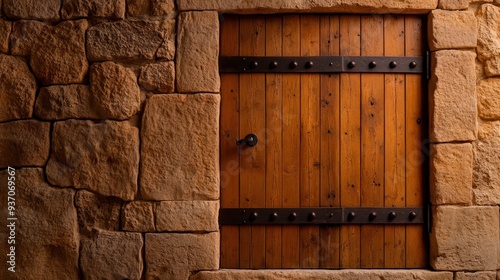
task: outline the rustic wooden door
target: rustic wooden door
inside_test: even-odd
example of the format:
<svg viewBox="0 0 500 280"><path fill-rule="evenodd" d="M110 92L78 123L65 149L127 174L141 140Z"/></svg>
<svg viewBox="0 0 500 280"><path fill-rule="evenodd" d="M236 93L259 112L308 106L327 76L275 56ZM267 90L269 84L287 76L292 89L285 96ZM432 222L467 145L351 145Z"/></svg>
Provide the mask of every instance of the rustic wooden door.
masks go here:
<svg viewBox="0 0 500 280"><path fill-rule="evenodd" d="M220 124L221 170L221 216L224 209L277 208L332 207L423 207L426 195L424 176L425 155L422 145L425 134L424 92L422 86L424 77L422 73L375 73L363 72L315 73L300 72L281 73L250 71L261 66L252 61L248 68L232 73L221 72L221 120ZM221 224L221 268L427 268L426 230L423 223L410 224L294 224L268 224L252 224L258 215L250 213L250 218L239 224ZM277 57L284 56L316 57L321 56L423 56L424 37L421 16L365 15L270 15L266 16L225 16L221 22L221 56ZM258 141L255 147L236 142L250 133L256 134ZM272 61L268 69L276 67L279 63ZM312 62L306 68L313 68ZM380 67L370 64L370 68Z"/></svg>

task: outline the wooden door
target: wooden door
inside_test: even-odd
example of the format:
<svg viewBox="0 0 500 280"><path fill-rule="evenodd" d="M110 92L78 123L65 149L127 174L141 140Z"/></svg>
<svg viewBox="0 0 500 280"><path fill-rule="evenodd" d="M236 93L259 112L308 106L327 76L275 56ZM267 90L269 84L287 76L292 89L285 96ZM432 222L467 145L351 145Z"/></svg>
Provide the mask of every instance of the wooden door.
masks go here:
<svg viewBox="0 0 500 280"><path fill-rule="evenodd" d="M220 125L221 169L221 208L380 207L423 207L425 201L423 140L425 136L425 103L422 74L408 73L244 73L221 73L221 120ZM426 231L423 224L383 225L368 224L330 225L221 225L221 268L427 268L427 254ZM272 15L268 16L225 16L221 23L221 56L422 56L425 44L421 16L363 15ZM258 136L258 144L252 147L236 145L236 140L244 138L250 132Z"/></svg>

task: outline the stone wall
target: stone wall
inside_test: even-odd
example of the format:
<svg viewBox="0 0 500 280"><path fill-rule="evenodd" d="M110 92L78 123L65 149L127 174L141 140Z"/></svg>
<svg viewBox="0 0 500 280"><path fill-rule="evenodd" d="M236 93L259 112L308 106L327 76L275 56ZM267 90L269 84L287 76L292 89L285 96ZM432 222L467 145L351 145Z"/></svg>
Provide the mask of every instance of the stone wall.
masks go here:
<svg viewBox="0 0 500 280"><path fill-rule="evenodd" d="M8 166L16 167L16 273L6 270L9 231L2 225L0 232L1 279L363 279L499 279L500 259L499 216L500 192L500 0L388 0L257 0L253 1L175 0L0 0L0 183L1 221L6 221ZM433 212L429 270L233 271L219 270L218 210L219 206L218 128L220 104L218 66L219 35L218 12L246 14L253 13L298 12L407 13L428 14L429 47L432 52L432 75L429 85L431 183L430 190Z"/></svg>

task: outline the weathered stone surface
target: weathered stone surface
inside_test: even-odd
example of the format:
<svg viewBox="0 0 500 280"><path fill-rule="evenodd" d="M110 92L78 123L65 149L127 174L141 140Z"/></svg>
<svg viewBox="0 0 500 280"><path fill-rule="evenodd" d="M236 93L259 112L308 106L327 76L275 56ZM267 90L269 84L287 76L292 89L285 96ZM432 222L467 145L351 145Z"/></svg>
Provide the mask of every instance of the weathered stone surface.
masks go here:
<svg viewBox="0 0 500 280"><path fill-rule="evenodd" d="M495 270L497 267L497 261L499 242L499 211L498 207L470 207L448 206L438 206L433 209L433 226L430 238L431 244L431 266L437 270L470 270L474 271L481 270Z"/></svg>
<svg viewBox="0 0 500 280"><path fill-rule="evenodd" d="M179 11L192 10L215 10L223 12L237 11L251 14L258 13L305 11L312 13L319 12L351 12L349 13L360 12L397 13L426 13L438 6L438 0L418 0L412 1L390 0L385 1L373 0L297 0L293 1L287 0L256 0L252 1L242 0L227 1L213 0L200 1L198 0L178 0L177 2Z"/></svg>
<svg viewBox="0 0 500 280"><path fill-rule="evenodd" d="M481 80L477 86L476 90L478 102L478 107L479 115L482 119L489 120L500 120L500 78L491 78L489 79Z"/></svg>
<svg viewBox="0 0 500 280"><path fill-rule="evenodd" d="M62 86L53 86L41 88L35 104L35 115L42 119L51 120L58 120L74 118L98 118L98 117L90 103L90 93L89 86L85 85L64 85Z"/></svg>
<svg viewBox="0 0 500 280"><path fill-rule="evenodd" d="M174 0L127 0L128 9L127 10L127 16L145 16L149 15L156 16L164 16L173 11L175 7Z"/></svg>
<svg viewBox="0 0 500 280"><path fill-rule="evenodd" d="M30 59L30 64L37 78L45 85L79 83L83 82L88 70L88 62L86 57L85 44L85 33L88 27L88 22L85 20L77 21L66 21L50 29L50 32L42 32L32 49Z"/></svg>
<svg viewBox="0 0 500 280"><path fill-rule="evenodd" d="M146 244L145 248L146 254L146 279L159 279L184 280L188 278L192 271L219 269L219 233L210 233L208 234L146 234Z"/></svg>
<svg viewBox="0 0 500 280"><path fill-rule="evenodd" d="M33 107L35 100L37 85L35 78L31 73L25 61L20 58L0 54L0 122L24 118L31 118L33 111Z"/></svg>
<svg viewBox="0 0 500 280"><path fill-rule="evenodd" d="M496 280L497 273L493 271L484 271L482 272L457 272L456 275L455 280Z"/></svg>
<svg viewBox="0 0 500 280"><path fill-rule="evenodd" d="M155 222L154 218L153 209L154 204L150 202L140 201L134 201L124 206L122 213L122 230L128 231L147 232L155 232Z"/></svg>
<svg viewBox="0 0 500 280"><path fill-rule="evenodd" d="M94 61L116 60L125 59L153 59L156 52L164 40L165 32L162 28L162 24L158 21L140 20L121 20L121 21L101 23L90 28L87 33L87 48L89 60Z"/></svg>
<svg viewBox="0 0 500 280"><path fill-rule="evenodd" d="M477 19L472 11L455 11L435 10L430 13L428 20L428 25L429 45L431 50L447 49L472 48L476 47L477 43Z"/></svg>
<svg viewBox="0 0 500 280"><path fill-rule="evenodd" d="M162 43L160 47L156 53L156 57L162 59L172 60L174 59L176 47L175 48L176 26L175 21L173 20L167 20L162 23L162 27L164 30L164 38Z"/></svg>
<svg viewBox="0 0 500 280"><path fill-rule="evenodd" d="M465 143L463 144L439 144L431 146L430 177L430 182L431 186L430 190L431 202L433 205L446 204L470 204L472 200L472 186L473 152L471 143Z"/></svg>
<svg viewBox="0 0 500 280"><path fill-rule="evenodd" d="M478 22L478 41L477 46L478 58L483 61L487 60L493 57L500 55L500 31L498 27L500 23L500 7L495 6L491 4L485 4L479 7L477 14Z"/></svg>
<svg viewBox="0 0 500 280"><path fill-rule="evenodd" d="M0 248L5 254L2 253L0 259L5 267L0 270L0 279L78 279L78 266L79 242L76 210L73 203L74 190L52 188L44 180L43 169L33 168L16 169L15 179L16 185L16 237L15 241L16 251L16 267L15 274L7 270L6 254L8 253L7 248L7 239L0 235L3 241ZM7 190L7 184L1 193L2 201L2 213L6 212ZM7 170L2 170L0 174L1 182L7 182ZM1 229L2 233L7 231Z"/></svg>
<svg viewBox="0 0 500 280"><path fill-rule="evenodd" d="M83 279L141 279L143 267L142 252L143 241L140 233L115 232L99 230L93 238L87 238L82 240L81 257L80 263L83 274Z"/></svg>
<svg viewBox="0 0 500 280"><path fill-rule="evenodd" d="M126 9L125 4L125 0L63 0L61 15L63 19L72 19L86 17L115 18L124 18Z"/></svg>
<svg viewBox="0 0 500 280"><path fill-rule="evenodd" d="M25 20L22 20L13 22L13 28L10 39L11 51L12 55L17 55L26 56L30 55L32 49L35 43L43 32L50 32L51 26L45 23L39 21Z"/></svg>
<svg viewBox="0 0 500 280"><path fill-rule="evenodd" d="M157 200L214 200L219 197L218 150L218 128L220 95L206 94L184 95L178 94L176 95L157 95L149 98L146 105L141 132L141 193L144 199Z"/></svg>
<svg viewBox="0 0 500 280"><path fill-rule="evenodd" d="M432 56L432 65L434 65L434 70L429 84L430 90L429 98L430 122L430 138L432 142L468 141L476 139L477 129L477 103L475 93L475 53L467 51L451 50L435 51Z"/></svg>
<svg viewBox="0 0 500 280"><path fill-rule="evenodd" d="M1 20L0 18L0 52L4 53L8 53L9 49L9 40L10 34L12 30L12 23L9 21Z"/></svg>
<svg viewBox="0 0 500 280"><path fill-rule="evenodd" d="M119 230L120 216L121 206L122 204L120 200L115 198L100 196L85 190L81 190L76 193L75 199L75 203L78 214L79 231L89 237L95 230L99 229L115 231Z"/></svg>
<svg viewBox="0 0 500 280"><path fill-rule="evenodd" d="M438 8L440 9L449 10L463 10L468 8L471 1L472 0L439 0Z"/></svg>
<svg viewBox="0 0 500 280"><path fill-rule="evenodd" d="M179 15L178 49L176 58L177 88L178 92L216 92L220 91L220 80L218 72L219 29L218 12L186 12Z"/></svg>
<svg viewBox="0 0 500 280"><path fill-rule="evenodd" d="M44 166L49 156L50 144L50 123L33 120L22 120L5 123L0 123L0 154L2 155L0 158L0 168L6 168L9 166Z"/></svg>
<svg viewBox="0 0 500 280"><path fill-rule="evenodd" d="M52 152L46 168L47 178L54 185L87 189L106 196L114 196L126 200L133 200L137 191L137 183L139 156L139 144L138 129L125 122L107 121L98 124L88 121L69 120L55 123L52 138Z"/></svg>
<svg viewBox="0 0 500 280"><path fill-rule="evenodd" d="M500 56L496 56L484 62L484 72L486 77L499 76L500 76Z"/></svg>
<svg viewBox="0 0 500 280"><path fill-rule="evenodd" d="M42 1L34 0L3 0L3 9L6 15L11 18L29 19L38 20L58 21L60 18L59 13L61 4L61 0L46 0Z"/></svg>
<svg viewBox="0 0 500 280"><path fill-rule="evenodd" d="M234 280L238 279L253 280L258 280L262 279L271 280L291 279L298 280L307 280L311 279L320 280L351 280L368 279L401 280L412 280L416 279L423 280L453 280L453 272L437 272L426 270L352 270L348 269L344 270L243 270L239 269L237 270L225 270L206 272L207 271L200 272L191 277L190 280Z"/></svg>
<svg viewBox="0 0 500 280"><path fill-rule="evenodd" d="M174 231L178 232L189 231L204 231L209 232L214 231L218 231L218 219L219 201L163 201L158 204L156 211L156 226L158 231Z"/></svg>
<svg viewBox="0 0 500 280"><path fill-rule="evenodd" d="M90 102L98 116L102 118L123 119L129 118L140 110L140 91L137 83L137 79L132 70L126 68L113 62L105 62L92 65L90 73L91 93Z"/></svg>
<svg viewBox="0 0 500 280"><path fill-rule="evenodd" d="M473 190L475 203L482 205L500 204L500 190L498 187L500 184L500 122L484 123L480 127L479 141L474 142L474 173Z"/></svg>
<svg viewBox="0 0 500 280"><path fill-rule="evenodd" d="M142 67L140 76L139 81L140 86L148 90L159 93L170 93L174 91L174 62L160 62L158 63L153 63Z"/></svg>

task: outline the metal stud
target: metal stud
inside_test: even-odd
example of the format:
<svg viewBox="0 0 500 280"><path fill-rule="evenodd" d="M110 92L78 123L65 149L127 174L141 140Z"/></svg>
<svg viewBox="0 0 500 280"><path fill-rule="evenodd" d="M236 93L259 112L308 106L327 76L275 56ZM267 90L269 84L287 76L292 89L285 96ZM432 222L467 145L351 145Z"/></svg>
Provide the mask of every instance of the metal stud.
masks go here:
<svg viewBox="0 0 500 280"><path fill-rule="evenodd" d="M305 65L305 68L309 69L313 67L313 62L312 61L308 61Z"/></svg>
<svg viewBox="0 0 500 280"><path fill-rule="evenodd" d="M252 63L251 61L250 68L256 68L258 66L258 62L257 61L253 61Z"/></svg>
<svg viewBox="0 0 500 280"><path fill-rule="evenodd" d="M276 61L274 61L270 63L269 67L270 69L274 69L278 66L278 62Z"/></svg>
<svg viewBox="0 0 500 280"><path fill-rule="evenodd" d="M417 64L415 61L411 61L413 62L410 62L409 67L413 69L414 68L418 65Z"/></svg>
<svg viewBox="0 0 500 280"><path fill-rule="evenodd" d="M313 212L309 214L308 219L309 221L313 221L316 217L316 213L314 212Z"/></svg>
<svg viewBox="0 0 500 280"><path fill-rule="evenodd" d="M258 217L258 213L257 212L253 212L250 216L250 220L253 221L255 221L257 218Z"/></svg>
<svg viewBox="0 0 500 280"><path fill-rule="evenodd" d="M292 221L296 220L297 216L297 213L295 212L291 213L289 216L289 220Z"/></svg>
<svg viewBox="0 0 500 280"><path fill-rule="evenodd" d="M351 212L349 213L348 213L347 217L349 221L352 221L356 216L355 212Z"/></svg>
<svg viewBox="0 0 500 280"><path fill-rule="evenodd" d="M369 66L369 68L373 69L374 68L378 65L377 64L375 61L371 61L368 66Z"/></svg>
<svg viewBox="0 0 500 280"><path fill-rule="evenodd" d="M412 211L413 212L410 212L408 217L410 221L414 220L417 216L417 214L416 213Z"/></svg>
<svg viewBox="0 0 500 280"><path fill-rule="evenodd" d="M356 62L354 61L350 61L347 66L349 66L347 67L351 69L354 68L356 66Z"/></svg>
<svg viewBox="0 0 500 280"><path fill-rule="evenodd" d="M397 62L396 61L392 61L389 63L389 67L392 68L396 68L397 66Z"/></svg>
<svg viewBox="0 0 500 280"><path fill-rule="evenodd" d="M271 214L270 219L272 221L274 221L278 218L278 214L275 212Z"/></svg>
<svg viewBox="0 0 500 280"><path fill-rule="evenodd" d="M388 219L391 221L395 219L397 216L396 212L392 211L388 214Z"/></svg>
<svg viewBox="0 0 500 280"><path fill-rule="evenodd" d="M372 212L368 215L370 216L368 217L370 221L372 221L376 219L377 215L377 213L376 212Z"/></svg>
<svg viewBox="0 0 500 280"><path fill-rule="evenodd" d="M295 69L298 65L298 62L296 61L292 61L289 66L291 69Z"/></svg>

